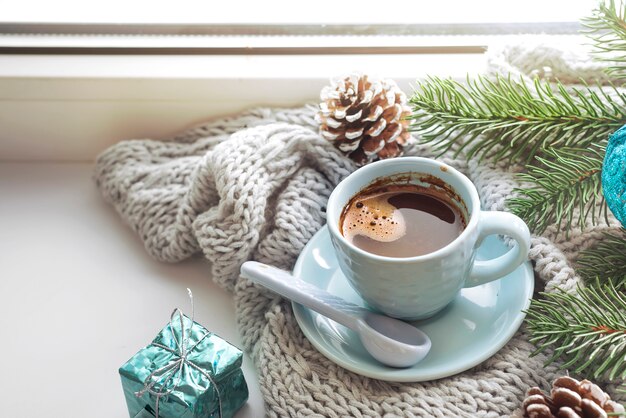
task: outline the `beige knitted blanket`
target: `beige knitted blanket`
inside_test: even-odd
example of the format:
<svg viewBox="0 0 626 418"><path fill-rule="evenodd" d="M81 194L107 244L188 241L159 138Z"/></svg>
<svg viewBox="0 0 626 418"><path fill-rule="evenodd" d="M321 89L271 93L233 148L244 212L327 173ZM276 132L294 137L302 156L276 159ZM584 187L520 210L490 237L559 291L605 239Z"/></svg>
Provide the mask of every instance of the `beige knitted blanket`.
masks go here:
<svg viewBox="0 0 626 418"><path fill-rule="evenodd" d="M349 372L322 356L305 338L297 324L288 303L242 278L238 274L241 263L253 259L290 270L303 247L315 232L325 224L324 205L334 185L356 168L354 164L318 135L313 105L294 109L256 109L235 117L209 122L168 141L138 140L120 142L99 156L95 170L95 179L105 198L138 234L153 257L166 262L178 262L201 251L212 264L213 280L234 294L238 321L245 347L257 365L267 416L371 417L385 416L454 417L504 417L519 408L527 387L538 385L547 388L558 372L555 366L543 367L544 356L529 357L533 348L523 327L504 348L484 363L458 375L430 382L409 384L378 381ZM535 74L575 79L576 73L593 79L602 75L584 54L528 43L523 46L504 46L490 52L491 71L518 73L527 76ZM608 226L603 225L572 233L568 239L552 230L533 238L531 254L539 289L550 291L558 286L573 290L578 280L571 263L580 250L592 244ZM442 160L468 175L477 186L485 209L505 210L504 201L516 184L510 167L480 165L474 162L442 156ZM414 146L406 154L433 157L427 146Z"/></svg>

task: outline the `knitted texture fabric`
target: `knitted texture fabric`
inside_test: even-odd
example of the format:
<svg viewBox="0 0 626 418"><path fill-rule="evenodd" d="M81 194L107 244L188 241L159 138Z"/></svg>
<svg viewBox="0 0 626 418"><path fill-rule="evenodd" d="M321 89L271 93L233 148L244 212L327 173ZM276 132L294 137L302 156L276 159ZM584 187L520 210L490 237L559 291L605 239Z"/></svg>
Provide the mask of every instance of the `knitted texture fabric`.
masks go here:
<svg viewBox="0 0 626 418"><path fill-rule="evenodd" d="M303 335L296 322L289 303L239 276L240 265L249 258L290 270L306 242L325 224L325 204L334 186L357 167L319 135L312 105L293 109L256 109L238 116L204 124L168 141L136 140L120 142L99 156L95 170L95 179L105 198L140 236L148 252L158 260L175 263L201 251L211 263L213 280L234 294L238 323L245 347L256 363L267 416L370 417L391 416L440 417L507 417L520 407L527 388L534 386L549 387L552 380L561 373L555 364L544 368L545 355L529 356L535 350L524 327L496 354L476 367L455 376L425 383L393 383L367 378L343 369L320 354ZM567 239L553 227L541 236L534 236L530 253L539 287L552 292L557 286L574 292L579 280L571 263L579 251L594 243L612 225L597 225L583 231L574 230ZM512 173L518 169L502 164L491 166L444 155L438 158L465 173L477 186L485 210L505 210L505 200L518 185ZM534 50L517 46L492 51L490 61L530 76L532 69L548 66ZM405 154L433 157L428 146L412 146ZM573 72L559 51L560 62L566 74ZM511 55L526 65L522 69L509 59ZM551 72L558 77L558 67Z"/></svg>

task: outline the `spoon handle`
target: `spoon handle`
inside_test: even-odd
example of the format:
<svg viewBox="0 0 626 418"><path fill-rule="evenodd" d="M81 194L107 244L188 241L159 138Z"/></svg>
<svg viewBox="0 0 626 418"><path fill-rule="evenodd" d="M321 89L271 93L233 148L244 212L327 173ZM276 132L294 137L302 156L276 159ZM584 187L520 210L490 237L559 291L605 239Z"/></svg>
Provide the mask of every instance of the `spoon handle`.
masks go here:
<svg viewBox="0 0 626 418"><path fill-rule="evenodd" d="M300 279L283 270L261 263L253 261L247 261L241 267L241 274L253 282L261 285L295 302L303 305L351 329L356 329L360 320L368 311L363 308L351 303Z"/></svg>

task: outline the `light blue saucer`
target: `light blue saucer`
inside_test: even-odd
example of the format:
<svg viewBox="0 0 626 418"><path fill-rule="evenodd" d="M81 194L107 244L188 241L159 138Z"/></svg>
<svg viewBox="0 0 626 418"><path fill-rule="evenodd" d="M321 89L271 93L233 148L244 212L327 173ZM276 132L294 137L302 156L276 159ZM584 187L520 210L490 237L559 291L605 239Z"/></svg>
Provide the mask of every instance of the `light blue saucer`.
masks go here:
<svg viewBox="0 0 626 418"><path fill-rule="evenodd" d="M496 281L470 289L463 289L453 302L435 317L414 323L429 336L432 342L432 349L425 359L411 368L397 369L380 364L367 353L353 331L301 305L293 303L293 308L297 322L310 342L325 356L342 367L362 375L383 380L401 382L414 382L438 379L459 373L479 364L493 355L515 334L525 315L522 311L528 308L534 287L534 277L530 262L526 262L512 273ZM313 236L298 258L293 274L298 277L360 306L365 306L363 301L349 285L338 266L326 225ZM484 240L477 254L477 259L488 259L503 254L508 249L495 235Z"/></svg>

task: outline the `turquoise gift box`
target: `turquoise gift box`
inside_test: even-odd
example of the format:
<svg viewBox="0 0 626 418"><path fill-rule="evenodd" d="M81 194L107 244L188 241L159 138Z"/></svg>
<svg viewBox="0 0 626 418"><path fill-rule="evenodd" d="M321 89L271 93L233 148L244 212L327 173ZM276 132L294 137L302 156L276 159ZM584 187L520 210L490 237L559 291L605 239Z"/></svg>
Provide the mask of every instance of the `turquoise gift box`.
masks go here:
<svg viewBox="0 0 626 418"><path fill-rule="evenodd" d="M139 351L119 369L130 418L156 417L161 418L230 418L248 400L248 390L241 367L243 352L182 314L177 308L172 315L170 323L166 325L149 345Z"/></svg>

